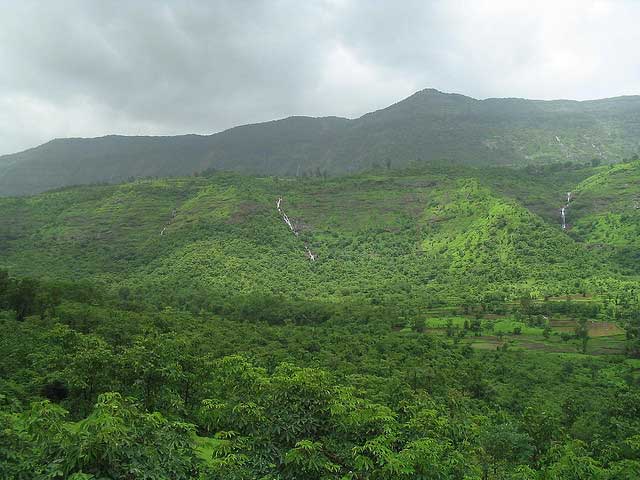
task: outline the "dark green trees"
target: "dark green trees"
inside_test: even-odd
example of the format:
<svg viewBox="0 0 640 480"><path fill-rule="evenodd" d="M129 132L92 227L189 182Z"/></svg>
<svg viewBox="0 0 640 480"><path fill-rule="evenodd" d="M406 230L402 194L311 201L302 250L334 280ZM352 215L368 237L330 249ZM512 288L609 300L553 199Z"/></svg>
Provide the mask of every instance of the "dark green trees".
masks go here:
<svg viewBox="0 0 640 480"><path fill-rule="evenodd" d="M61 291L59 286L55 285L43 285L34 279L30 278L11 278L6 271L0 270L0 309L6 308L14 310L17 320L22 321L29 315L40 314L53 309L60 301Z"/></svg>

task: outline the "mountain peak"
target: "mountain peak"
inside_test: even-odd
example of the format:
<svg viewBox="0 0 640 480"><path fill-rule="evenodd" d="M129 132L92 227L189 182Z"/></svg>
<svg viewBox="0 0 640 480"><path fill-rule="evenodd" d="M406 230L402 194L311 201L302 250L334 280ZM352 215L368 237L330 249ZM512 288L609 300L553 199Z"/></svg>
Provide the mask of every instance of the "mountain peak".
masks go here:
<svg viewBox="0 0 640 480"><path fill-rule="evenodd" d="M446 95L447 93L434 88L425 88L423 89L418 91L417 94L434 94Z"/></svg>
<svg viewBox="0 0 640 480"><path fill-rule="evenodd" d="M449 101L476 101L476 99L468 96L457 93L444 92L434 88L427 88L420 90L415 93L404 100L412 100L419 99L424 100Z"/></svg>

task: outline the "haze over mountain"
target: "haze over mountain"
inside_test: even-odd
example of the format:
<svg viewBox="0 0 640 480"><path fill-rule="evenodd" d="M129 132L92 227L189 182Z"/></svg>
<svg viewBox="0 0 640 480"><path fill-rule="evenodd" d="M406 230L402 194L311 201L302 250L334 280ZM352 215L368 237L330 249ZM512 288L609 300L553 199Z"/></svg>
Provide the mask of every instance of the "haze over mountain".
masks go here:
<svg viewBox="0 0 640 480"><path fill-rule="evenodd" d="M443 161L481 165L517 165L573 161L584 162L596 158L603 162L614 161L637 152L640 147L640 96L629 96L590 101L555 100L545 101L505 98L478 99L426 89L388 107L352 120L338 117L296 117L233 128L210 136L190 135L167 137L144 137L110 136L88 139L57 139L35 148L0 158L0 195L7 196L30 194L70 185L96 183L117 183L131 178L154 176L163 177L189 175L209 169L228 170L245 173L274 175L341 174L364 170L376 166L401 167L415 161Z"/></svg>

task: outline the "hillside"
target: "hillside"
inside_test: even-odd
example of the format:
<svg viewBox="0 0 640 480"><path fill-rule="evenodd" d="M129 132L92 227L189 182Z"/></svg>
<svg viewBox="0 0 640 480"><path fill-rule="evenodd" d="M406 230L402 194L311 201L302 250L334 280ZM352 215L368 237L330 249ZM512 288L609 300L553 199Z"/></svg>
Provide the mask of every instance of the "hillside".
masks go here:
<svg viewBox="0 0 640 480"><path fill-rule="evenodd" d="M198 177L139 181L127 184L69 188L32 197L0 199L0 221L5 227L0 234L0 267L16 273L41 277L85 279L102 284L113 292L126 288L140 298L151 298L160 305L190 303L194 297L210 299L245 294L336 302L344 299L422 304L453 301L492 290L508 297L531 291L541 294L557 294L588 290L598 276L612 274L598 251L591 250L560 228L557 206L574 181L594 172L590 169L544 169L531 173L516 171L508 191L499 179L507 173L500 169L449 168L432 166L390 174L382 172L327 179L298 179L258 178L227 174ZM276 200L281 196L283 211L291 218L300 235L293 235L277 211ZM309 248L318 259L310 262L304 248Z"/></svg>
<svg viewBox="0 0 640 480"><path fill-rule="evenodd" d="M640 273L640 160L635 162L619 164L603 170L598 174L583 181L575 189L574 200L569 211L570 233L572 237L581 242L588 244L591 249L606 252L617 265L620 271Z"/></svg>
<svg viewBox="0 0 640 480"><path fill-rule="evenodd" d="M357 119L294 117L276 121L238 127L209 136L188 135L173 137L133 137L111 136L92 139L58 139L24 152L0 157L0 196L31 194L58 187L79 184L122 182L133 177L166 177L188 175L210 169L227 170L250 174L285 175L289 176L354 173L377 165L399 168L416 161L445 161L479 165L520 165L571 161L586 162L596 158L605 163L629 156L640 149L640 97L622 97L593 101L539 101L519 99L494 99L478 100L458 94L447 94L428 88L388 108L367 114Z"/></svg>
<svg viewBox="0 0 640 480"><path fill-rule="evenodd" d="M232 478L335 479L353 478L552 479L638 479L640 465L638 401L640 397L640 293L635 259L625 255L637 248L636 201L640 162L594 167L560 164L522 168L453 166L426 162L401 170L378 169L337 177L256 177L221 171L198 176L138 180L127 183L69 187L27 197L0 198L0 457L0 478L31 478L34 472L54 472L42 478ZM558 213L570 190L566 230Z"/></svg>

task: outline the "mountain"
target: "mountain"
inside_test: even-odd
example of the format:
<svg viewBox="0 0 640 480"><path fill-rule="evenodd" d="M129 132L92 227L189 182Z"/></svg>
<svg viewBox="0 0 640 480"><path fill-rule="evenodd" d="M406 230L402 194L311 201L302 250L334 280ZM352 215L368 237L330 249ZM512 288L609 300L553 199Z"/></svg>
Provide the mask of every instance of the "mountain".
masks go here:
<svg viewBox="0 0 640 480"><path fill-rule="evenodd" d="M298 117L233 128L210 136L140 137L109 136L91 139L58 139L24 152L0 157L0 196L31 194L68 185L98 183L118 183L131 178L188 175L210 169L284 176L355 173L381 164L395 169L417 161L446 161L474 165L514 165L590 161L595 158L606 163L631 155L640 149L640 96L632 96L590 101L542 101L506 98L479 100L457 94L448 94L427 88L396 104L353 120L335 117L318 118Z"/></svg>
<svg viewBox="0 0 640 480"><path fill-rule="evenodd" d="M0 252L0 269L41 278L82 279L102 285L107 292L125 289L157 305L192 303L194 298L208 299L246 294L335 302L347 299L394 303L430 304L498 292L503 296L516 296L531 291L552 295L595 289L599 278L626 276L607 253L592 248L581 237L561 229L558 206L564 201L566 191L600 177L609 167L548 166L529 171L495 168L449 167L436 164L392 173L385 170L350 176L296 179L217 173L207 176L144 180L126 184L77 187L44 193L33 197L0 199ZM298 234L291 233L275 203L281 197L281 209L291 220ZM513 171L508 189L500 178ZM308 259L309 250L317 260Z"/></svg>

